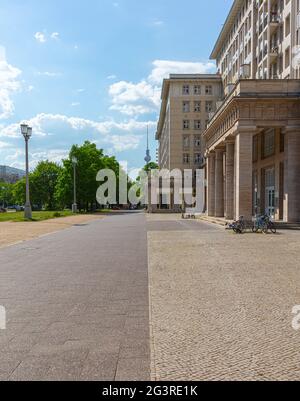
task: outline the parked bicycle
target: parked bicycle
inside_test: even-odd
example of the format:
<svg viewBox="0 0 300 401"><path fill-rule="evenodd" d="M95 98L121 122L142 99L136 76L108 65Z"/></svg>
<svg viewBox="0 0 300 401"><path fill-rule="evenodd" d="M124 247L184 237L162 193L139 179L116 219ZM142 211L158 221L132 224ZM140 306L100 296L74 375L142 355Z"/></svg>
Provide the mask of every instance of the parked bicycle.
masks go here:
<svg viewBox="0 0 300 401"><path fill-rule="evenodd" d="M256 219L253 225L252 231L256 234L259 230L260 231L266 234L270 231L274 234L277 232L275 224L272 222L270 216L266 215L258 216Z"/></svg>
<svg viewBox="0 0 300 401"><path fill-rule="evenodd" d="M242 215L239 219L231 224L228 225L228 228L233 230L236 234L243 234L245 232L246 228L246 224L243 216Z"/></svg>

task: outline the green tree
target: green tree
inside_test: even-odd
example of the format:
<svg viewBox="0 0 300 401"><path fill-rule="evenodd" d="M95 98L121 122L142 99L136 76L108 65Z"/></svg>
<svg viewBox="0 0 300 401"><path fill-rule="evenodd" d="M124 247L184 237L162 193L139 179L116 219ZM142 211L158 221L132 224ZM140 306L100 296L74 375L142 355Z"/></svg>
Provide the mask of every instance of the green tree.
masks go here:
<svg viewBox="0 0 300 401"><path fill-rule="evenodd" d="M8 183L0 181L0 208L2 205L6 206L11 205L14 203L13 192L13 184Z"/></svg>
<svg viewBox="0 0 300 401"><path fill-rule="evenodd" d="M23 205L25 204L26 194L26 181L24 177L23 179L18 181L13 185L12 192L14 203L19 205Z"/></svg>
<svg viewBox="0 0 300 401"><path fill-rule="evenodd" d="M146 164L144 168L144 172L145 170L146 172L152 170L158 170L159 168L158 164L154 162L149 162L151 163Z"/></svg>
<svg viewBox="0 0 300 401"><path fill-rule="evenodd" d="M43 207L48 210L53 210L57 207L55 199L55 190L57 182L58 177L62 168L57 164L53 162L47 161L41 161L37 166L34 171L30 176L32 192L32 202Z"/></svg>
<svg viewBox="0 0 300 401"><path fill-rule="evenodd" d="M112 169L118 178L119 172L119 164L114 157L109 157L104 154L102 149L97 149L97 146L93 143L86 141L82 146L74 145L71 149L69 156L69 159L63 160L63 167L58 177L56 188L56 199L61 206L68 206L70 207L73 201L73 171L72 158L76 156L77 162L76 171L77 193L77 202L80 210L90 210L96 206L96 194L99 184L96 180L97 173L102 169Z"/></svg>
<svg viewBox="0 0 300 401"><path fill-rule="evenodd" d="M55 210L57 207L55 196L55 190L57 182L58 177L62 168L55 163L47 161L41 161L37 166L33 172L29 174L30 188L30 196L31 204L49 210ZM20 205L24 205L26 197L26 182L25 178L16 183L13 187L12 191L15 202Z"/></svg>

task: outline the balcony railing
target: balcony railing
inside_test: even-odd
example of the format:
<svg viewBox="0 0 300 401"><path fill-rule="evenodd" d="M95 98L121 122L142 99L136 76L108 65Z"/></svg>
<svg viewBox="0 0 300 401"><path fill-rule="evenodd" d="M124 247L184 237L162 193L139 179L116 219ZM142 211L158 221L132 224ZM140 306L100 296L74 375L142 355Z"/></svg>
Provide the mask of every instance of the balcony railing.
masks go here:
<svg viewBox="0 0 300 401"><path fill-rule="evenodd" d="M275 13L271 13L270 16L270 22L273 23L280 23L281 21L281 17L278 13L274 12Z"/></svg>

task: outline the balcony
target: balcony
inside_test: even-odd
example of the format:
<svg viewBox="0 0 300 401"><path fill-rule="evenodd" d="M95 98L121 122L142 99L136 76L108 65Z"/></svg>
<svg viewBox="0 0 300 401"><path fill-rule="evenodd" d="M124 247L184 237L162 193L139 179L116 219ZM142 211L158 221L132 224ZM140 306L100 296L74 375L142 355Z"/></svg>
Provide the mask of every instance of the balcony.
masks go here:
<svg viewBox="0 0 300 401"><path fill-rule="evenodd" d="M276 12L274 12L270 14L270 31L271 37L274 33L278 28L282 21L281 15Z"/></svg>
<svg viewBox="0 0 300 401"><path fill-rule="evenodd" d="M270 55L269 53L271 63L275 62L277 59L279 55L279 46L277 45L272 45L271 43L270 51Z"/></svg>

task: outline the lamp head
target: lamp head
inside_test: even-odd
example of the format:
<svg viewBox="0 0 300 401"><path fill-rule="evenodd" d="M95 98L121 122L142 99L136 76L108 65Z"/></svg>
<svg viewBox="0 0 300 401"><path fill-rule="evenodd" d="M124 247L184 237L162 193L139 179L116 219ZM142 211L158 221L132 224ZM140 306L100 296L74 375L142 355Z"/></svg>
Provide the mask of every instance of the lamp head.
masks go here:
<svg viewBox="0 0 300 401"><path fill-rule="evenodd" d="M32 135L32 128L30 127L26 124L22 124L21 127L21 132L25 139L25 140L29 140Z"/></svg>
<svg viewBox="0 0 300 401"><path fill-rule="evenodd" d="M21 124L21 132L24 137L27 135L28 129L28 125L24 124Z"/></svg>
<svg viewBox="0 0 300 401"><path fill-rule="evenodd" d="M74 156L72 158L72 162L75 166L78 162L78 159Z"/></svg>
<svg viewBox="0 0 300 401"><path fill-rule="evenodd" d="M27 137L29 140L32 135L32 127L28 127L27 133Z"/></svg>

